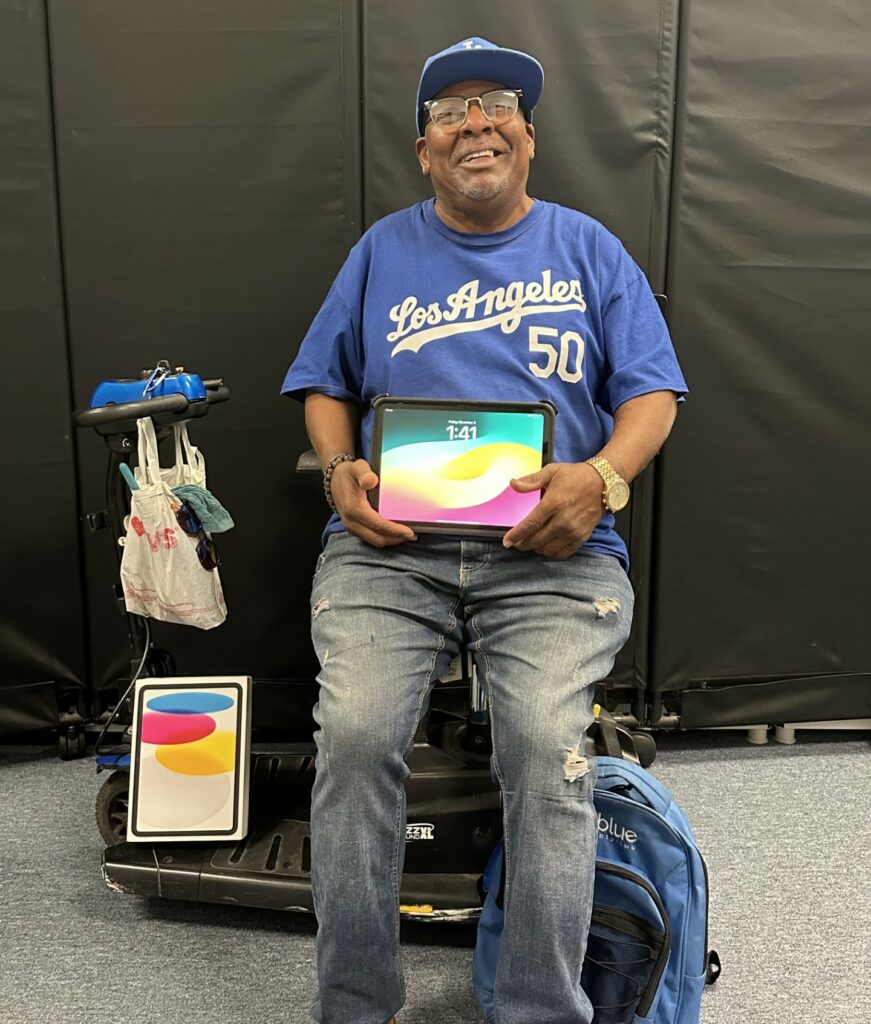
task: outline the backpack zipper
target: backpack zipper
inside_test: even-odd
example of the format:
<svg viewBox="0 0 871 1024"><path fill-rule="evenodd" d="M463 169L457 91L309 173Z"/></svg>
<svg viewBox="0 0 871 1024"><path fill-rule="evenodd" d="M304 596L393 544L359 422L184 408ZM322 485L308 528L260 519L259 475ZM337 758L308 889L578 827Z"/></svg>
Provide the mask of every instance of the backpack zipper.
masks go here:
<svg viewBox="0 0 871 1024"><path fill-rule="evenodd" d="M619 876L639 886L648 894L656 907L662 921L664 930L662 946L657 957L651 977L635 1012L640 1017L647 1017L666 966L671 948L671 929L663 903L659 895L651 884L630 870L608 862L597 860L596 870Z"/></svg>

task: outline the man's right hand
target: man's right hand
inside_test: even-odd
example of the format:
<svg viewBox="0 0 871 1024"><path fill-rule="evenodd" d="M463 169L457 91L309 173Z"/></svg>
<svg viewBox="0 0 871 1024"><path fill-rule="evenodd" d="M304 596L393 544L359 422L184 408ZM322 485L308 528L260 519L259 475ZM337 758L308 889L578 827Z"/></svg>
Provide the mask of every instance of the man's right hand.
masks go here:
<svg viewBox="0 0 871 1024"><path fill-rule="evenodd" d="M378 485L378 478L367 461L358 459L340 463L334 468L330 483L333 501L347 531L376 547L385 547L417 539L412 529L406 525L390 521L380 516L372 507L366 493Z"/></svg>

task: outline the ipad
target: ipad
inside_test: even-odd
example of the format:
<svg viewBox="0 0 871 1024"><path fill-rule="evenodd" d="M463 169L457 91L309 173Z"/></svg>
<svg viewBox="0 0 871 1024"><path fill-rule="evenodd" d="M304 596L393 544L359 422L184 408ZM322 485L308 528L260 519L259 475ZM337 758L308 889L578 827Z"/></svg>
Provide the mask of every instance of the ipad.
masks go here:
<svg viewBox="0 0 871 1024"><path fill-rule="evenodd" d="M381 397L375 400L371 463L380 485L369 494L374 508L386 519L407 524L417 532L499 536L522 520L539 503L541 491L522 494L511 489L510 479L535 472L552 459L555 408L548 402L514 403Z"/></svg>

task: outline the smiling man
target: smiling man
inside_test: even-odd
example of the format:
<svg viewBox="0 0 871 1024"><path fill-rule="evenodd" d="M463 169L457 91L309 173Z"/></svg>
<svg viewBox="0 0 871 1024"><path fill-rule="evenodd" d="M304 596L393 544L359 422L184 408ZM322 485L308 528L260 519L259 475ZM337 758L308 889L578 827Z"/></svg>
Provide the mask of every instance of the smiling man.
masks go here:
<svg viewBox="0 0 871 1024"><path fill-rule="evenodd" d="M521 94L519 90L508 90L496 82L466 81L452 84L424 104L428 123L435 125L437 130L425 133L417 142L417 152L423 173L431 177L436 195L439 215L450 226L462 231L496 231L508 227L532 208L534 202L526 193L529 164L533 157L535 133L532 124L517 115Z"/></svg>
<svg viewBox="0 0 871 1024"><path fill-rule="evenodd" d="M597 829L593 800L595 764L583 757L595 683L605 678L630 631L633 604L626 547L614 527L614 514L629 501L629 484L663 445L686 387L661 315L644 275L614 235L589 216L530 196L526 188L537 137L531 120L543 87L543 68L533 56L472 37L434 55L424 64L415 105L416 151L421 170L431 181L435 198L384 218L366 232L339 273L284 380L283 392L305 401L306 427L324 468L324 492L332 509L312 592L312 638L321 664L315 787L312 802L312 880L318 921L318 995L311 1013L322 1024L381 1024L392 1021L405 1000L399 952L399 886L404 858L406 761L433 685L463 645L471 649L490 702L495 772L503 794L506 861L505 923L495 987L494 1024L590 1024L593 1010L579 982L591 912ZM519 493L542 492L531 512L500 539L421 534L377 514L366 496L379 482L369 463L374 399L382 395L515 402L549 401L558 409L553 461L537 473L505 483Z"/></svg>

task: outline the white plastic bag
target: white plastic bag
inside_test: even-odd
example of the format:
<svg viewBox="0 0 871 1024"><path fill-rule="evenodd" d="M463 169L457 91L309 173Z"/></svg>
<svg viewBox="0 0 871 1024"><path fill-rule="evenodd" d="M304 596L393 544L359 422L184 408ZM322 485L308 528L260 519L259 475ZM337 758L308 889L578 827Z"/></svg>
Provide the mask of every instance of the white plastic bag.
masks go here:
<svg viewBox="0 0 871 1024"><path fill-rule="evenodd" d="M160 469L154 427L150 418L138 419L139 441L139 465L136 475L139 489L131 492L131 507L124 544L121 568L121 581L128 611L158 620L210 629L225 621L227 611L217 568L206 570L196 552L201 538L184 533L176 517L179 502Z"/></svg>
<svg viewBox="0 0 871 1024"><path fill-rule="evenodd" d="M187 421L174 425L175 439L175 478L170 482L171 487L189 484L195 484L201 487L206 487L206 475L205 460L200 450L189 441Z"/></svg>
<svg viewBox="0 0 871 1024"><path fill-rule="evenodd" d="M186 421L173 425L175 457L174 465L159 469L160 476L171 488L187 484L194 484L206 487L206 475L205 460L200 450L191 443L188 434L188 426ZM139 466L134 469L134 478L142 486L146 471L144 464L141 460Z"/></svg>

